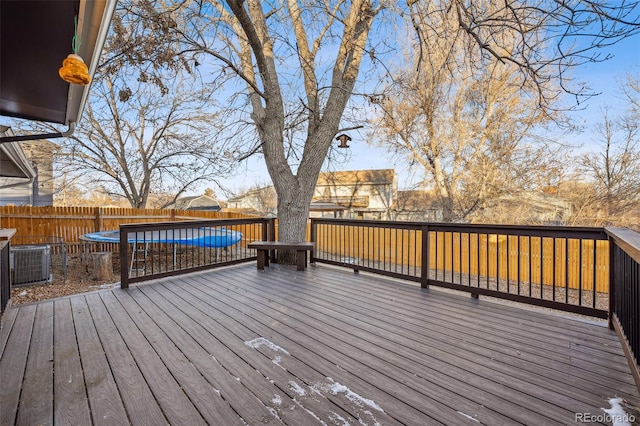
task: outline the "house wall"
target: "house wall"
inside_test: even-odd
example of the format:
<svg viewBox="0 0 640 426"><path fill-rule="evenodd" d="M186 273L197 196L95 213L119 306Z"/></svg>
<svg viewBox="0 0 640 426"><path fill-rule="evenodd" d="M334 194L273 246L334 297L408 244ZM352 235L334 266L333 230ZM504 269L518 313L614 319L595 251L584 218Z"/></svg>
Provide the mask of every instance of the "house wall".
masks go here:
<svg viewBox="0 0 640 426"><path fill-rule="evenodd" d="M25 181L25 182L0 188L0 205L18 205L49 206L53 204L54 183L53 168L53 157L54 153L58 148L57 144L44 140L40 141L20 142L19 147L35 172L35 177L32 183Z"/></svg>
<svg viewBox="0 0 640 426"><path fill-rule="evenodd" d="M392 218L392 209L394 198L397 188L394 182L377 183L359 182L352 183L351 182L339 183L318 184L314 191L313 200L334 203L350 208L344 214L345 218L377 219L388 220Z"/></svg>
<svg viewBox="0 0 640 426"><path fill-rule="evenodd" d="M37 173L33 186L33 195L32 206L47 206L53 204L54 183L53 166L54 152L58 149L57 145L51 142L45 140L43 141L36 141L22 142L21 146L25 154L32 164Z"/></svg>
<svg viewBox="0 0 640 426"><path fill-rule="evenodd" d="M0 189L0 205L8 205L25 206L32 205L32 185L27 182L26 183L15 186Z"/></svg>

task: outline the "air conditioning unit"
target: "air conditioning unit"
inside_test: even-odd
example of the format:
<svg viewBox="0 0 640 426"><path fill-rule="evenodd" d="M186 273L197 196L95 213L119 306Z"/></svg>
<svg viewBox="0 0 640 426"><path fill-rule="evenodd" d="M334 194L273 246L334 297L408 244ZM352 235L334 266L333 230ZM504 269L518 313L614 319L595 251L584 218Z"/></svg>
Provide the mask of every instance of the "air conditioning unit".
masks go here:
<svg viewBox="0 0 640 426"><path fill-rule="evenodd" d="M50 266L51 264L50 245L25 245L23 246L12 246L10 249L10 264L12 284L17 285L31 284L51 281Z"/></svg>

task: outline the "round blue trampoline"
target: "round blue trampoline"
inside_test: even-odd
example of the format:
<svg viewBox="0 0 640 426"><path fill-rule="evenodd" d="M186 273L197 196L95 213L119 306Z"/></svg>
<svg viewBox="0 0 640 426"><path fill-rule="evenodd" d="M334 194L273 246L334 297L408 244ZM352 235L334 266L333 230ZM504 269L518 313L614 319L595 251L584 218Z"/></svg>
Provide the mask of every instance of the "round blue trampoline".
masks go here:
<svg viewBox="0 0 640 426"><path fill-rule="evenodd" d="M137 232L130 232L127 237L129 243L166 243L190 245L201 247L220 248L231 246L239 242L243 236L241 232L230 230L223 228L200 227L198 228L192 228ZM120 243L120 232L116 230L84 234L81 238L81 240L93 242L106 243Z"/></svg>

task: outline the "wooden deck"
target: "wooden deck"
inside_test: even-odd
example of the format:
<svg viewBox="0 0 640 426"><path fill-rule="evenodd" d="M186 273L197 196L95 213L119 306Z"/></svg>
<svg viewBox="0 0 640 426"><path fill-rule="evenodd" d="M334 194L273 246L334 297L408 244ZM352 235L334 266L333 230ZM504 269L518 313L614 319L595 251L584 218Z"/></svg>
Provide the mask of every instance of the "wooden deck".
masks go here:
<svg viewBox="0 0 640 426"><path fill-rule="evenodd" d="M622 397L632 406L640 407L640 400L616 335L602 325L443 292L325 266L313 266L303 272L276 266L257 272L254 263L196 274L167 278L138 286L70 297L8 309L4 317L0 340L0 425L31 424L241 425L245 424L332 425L519 424L546 425L575 424L576 412L602 416L610 398Z"/></svg>

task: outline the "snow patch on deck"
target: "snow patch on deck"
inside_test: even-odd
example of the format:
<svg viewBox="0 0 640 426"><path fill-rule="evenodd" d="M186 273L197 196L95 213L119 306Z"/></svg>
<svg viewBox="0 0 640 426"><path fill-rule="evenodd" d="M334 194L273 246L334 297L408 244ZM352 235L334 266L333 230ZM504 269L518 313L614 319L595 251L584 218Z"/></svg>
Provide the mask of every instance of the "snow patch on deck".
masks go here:
<svg viewBox="0 0 640 426"><path fill-rule="evenodd" d="M631 426L631 422L635 420L635 416L627 413L622 405L624 401L623 399L618 397L619 398L609 398L608 402L612 407L608 409L602 408L602 410L607 414L609 418L607 420L611 421L613 426Z"/></svg>
<svg viewBox="0 0 640 426"><path fill-rule="evenodd" d="M345 394L346 398L355 404L360 406L365 405L384 414L384 410L374 401L370 399L365 398L349 389L347 386L343 385L338 382L333 382L329 387L329 392L334 395L341 393Z"/></svg>
<svg viewBox="0 0 640 426"><path fill-rule="evenodd" d="M288 384L290 389L298 395L302 397L303 396L305 396L307 392L298 384L294 381L289 381Z"/></svg>
<svg viewBox="0 0 640 426"><path fill-rule="evenodd" d="M329 417L332 422L339 425L346 426L350 426L350 424L348 420L336 413L332 411L330 416Z"/></svg>
<svg viewBox="0 0 640 426"><path fill-rule="evenodd" d="M468 419L478 423L480 423L480 421L473 416L467 414L460 411L457 411L457 413Z"/></svg>
<svg viewBox="0 0 640 426"><path fill-rule="evenodd" d="M265 346L272 350L276 352L281 352L287 355L290 355L289 352L274 343L263 337L258 337L258 338L244 342L245 345L256 349L260 348L261 346Z"/></svg>

